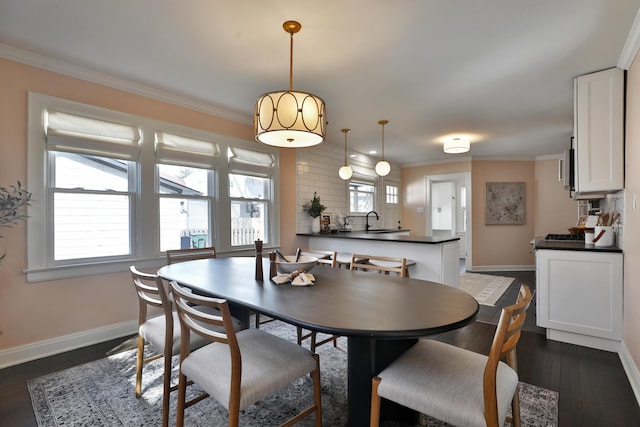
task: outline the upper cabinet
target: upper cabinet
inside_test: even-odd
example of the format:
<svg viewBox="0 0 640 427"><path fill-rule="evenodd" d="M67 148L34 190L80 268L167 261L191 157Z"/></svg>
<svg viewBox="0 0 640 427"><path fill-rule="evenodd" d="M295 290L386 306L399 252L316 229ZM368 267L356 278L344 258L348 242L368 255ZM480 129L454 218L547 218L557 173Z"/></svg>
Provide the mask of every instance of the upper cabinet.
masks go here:
<svg viewBox="0 0 640 427"><path fill-rule="evenodd" d="M602 192L614 192L624 188L624 71L618 67L577 77L574 83L575 94L574 119L575 151L575 193Z"/></svg>

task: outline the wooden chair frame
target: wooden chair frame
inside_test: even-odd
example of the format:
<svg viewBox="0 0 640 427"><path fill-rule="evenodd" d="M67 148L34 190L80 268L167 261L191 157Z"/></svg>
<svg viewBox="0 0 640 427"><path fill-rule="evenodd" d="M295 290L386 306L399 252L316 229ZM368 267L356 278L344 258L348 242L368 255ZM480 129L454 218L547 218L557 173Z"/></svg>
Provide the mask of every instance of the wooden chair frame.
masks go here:
<svg viewBox="0 0 640 427"><path fill-rule="evenodd" d="M496 375L499 361L504 359L509 366L517 372L516 347L520 337L522 327L526 318L526 311L529 307L532 299L532 294L528 286L521 284L516 304L503 308L484 370L483 381L484 414L487 427L498 427L498 411L496 393ZM372 392L370 426L377 427L379 423L381 398L378 394L378 388L382 379L377 376L372 379ZM520 417L519 386L517 386L512 401L512 417L507 419L516 427L520 427Z"/></svg>
<svg viewBox="0 0 640 427"><path fill-rule="evenodd" d="M302 342L307 339L310 339L310 350L315 353L317 347L327 343L332 342L334 347L337 347L337 342L338 336L334 335L317 342L317 331L309 331L306 335L303 331L303 328L298 326L297 329L297 341L298 345L302 345ZM336 256L338 252L332 251L310 249L301 249L301 253L313 256L313 254L326 256L323 258L318 257L317 265L328 266L332 268L336 268L337 264Z"/></svg>
<svg viewBox="0 0 640 427"><path fill-rule="evenodd" d="M181 339L181 348L180 357L181 363L190 354L189 341L191 332L195 333L213 342L227 345L231 356L231 382L229 408L229 426L237 427L239 423L241 385L242 373L242 361L241 352L231 318L231 315L227 300L200 296L183 289L175 282L171 282L171 291L174 297L183 333ZM314 385L314 400L313 404L288 420L282 426L289 426L314 413L317 427L322 426L320 370L319 358L315 353L316 369L311 374ZM184 410L209 396L206 392L186 402L186 392L187 378L180 370L178 392L177 427L182 427L184 423ZM195 305L216 308L221 312L220 316L206 313L195 309ZM215 326L223 328L225 333L214 332L210 328Z"/></svg>
<svg viewBox="0 0 640 427"><path fill-rule="evenodd" d="M215 258L217 257L216 251L215 247L211 246L212 247L185 249L167 250L166 253L167 264L200 259Z"/></svg>
<svg viewBox="0 0 640 427"><path fill-rule="evenodd" d="M139 333L137 341L136 372L135 394L138 399L142 393L142 371L144 365L159 358L164 356L163 379L162 426L168 426L169 405L171 392L176 390L177 386L171 386L171 367L173 332L174 326L173 322L172 305L162 280L158 275L140 272L133 266L129 266L139 302L139 308L138 329L148 320L148 306L162 308L165 324L165 335L164 339L165 345L162 353L144 359L144 352L145 340Z"/></svg>
<svg viewBox="0 0 640 427"><path fill-rule="evenodd" d="M357 254L352 254L351 265L350 270L372 270L385 273L386 274L393 272L397 273L401 277L409 277L406 258L401 258L369 255ZM370 260L376 260L386 262L400 263L400 267L390 267L374 265L370 263Z"/></svg>

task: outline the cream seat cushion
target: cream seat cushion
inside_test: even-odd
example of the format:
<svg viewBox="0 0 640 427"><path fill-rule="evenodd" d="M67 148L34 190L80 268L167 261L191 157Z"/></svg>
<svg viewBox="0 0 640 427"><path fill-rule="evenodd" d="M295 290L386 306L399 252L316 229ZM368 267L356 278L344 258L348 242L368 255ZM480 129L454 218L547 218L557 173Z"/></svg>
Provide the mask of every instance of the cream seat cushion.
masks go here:
<svg viewBox="0 0 640 427"><path fill-rule="evenodd" d="M458 427L469 426L485 427L483 392L483 375L487 360L486 356L433 340L421 339L410 349L383 371L379 376L381 380L378 391L381 397L388 398L402 405L431 416ZM511 400L518 383L517 373L505 363L499 362L497 374L497 394L499 425L504 425Z"/></svg>

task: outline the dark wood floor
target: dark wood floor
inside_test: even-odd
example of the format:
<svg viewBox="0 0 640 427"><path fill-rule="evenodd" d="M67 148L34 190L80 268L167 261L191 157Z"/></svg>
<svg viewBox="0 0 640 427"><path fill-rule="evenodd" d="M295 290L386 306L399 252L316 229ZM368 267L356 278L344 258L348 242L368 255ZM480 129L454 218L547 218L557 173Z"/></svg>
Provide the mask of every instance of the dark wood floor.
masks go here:
<svg viewBox="0 0 640 427"><path fill-rule="evenodd" d="M520 377L522 381L559 392L559 426L640 426L640 410L617 354L546 340L533 322L522 335L517 351ZM31 427L36 424L26 383L27 380L103 357L121 348L132 348L131 336L103 343L0 370L0 426ZM515 293L522 281L535 287L535 280L531 283L532 273L502 272L493 274L509 276L517 278L495 308L483 306L478 321L464 328L434 337L437 339L482 353L487 354L495 328L496 313L500 305L515 302ZM529 309L528 318L535 317L535 306Z"/></svg>

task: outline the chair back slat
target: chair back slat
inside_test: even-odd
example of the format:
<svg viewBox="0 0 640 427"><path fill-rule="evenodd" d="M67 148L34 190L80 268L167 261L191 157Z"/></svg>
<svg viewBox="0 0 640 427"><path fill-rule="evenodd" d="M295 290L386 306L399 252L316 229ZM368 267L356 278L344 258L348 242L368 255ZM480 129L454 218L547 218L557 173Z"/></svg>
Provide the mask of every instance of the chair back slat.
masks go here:
<svg viewBox="0 0 640 427"><path fill-rule="evenodd" d="M138 298L140 307L139 314L139 323L141 324L146 320L147 310L147 306L161 307L165 315L169 319L171 318L172 304L162 279L157 274L153 274L141 272L134 266L130 266L130 270Z"/></svg>
<svg viewBox="0 0 640 427"><path fill-rule="evenodd" d="M331 251L311 249L301 249L301 255L313 256L318 258L317 264L322 265L327 265L333 268L337 267L336 266L337 260L337 251Z"/></svg>
<svg viewBox="0 0 640 427"><path fill-rule="evenodd" d="M227 301L223 299L206 297L195 294L189 290L185 289L173 280L170 285L178 313L179 319L183 328L183 335L187 329L213 342L217 342L229 345L236 341L234 326ZM219 310L219 315L213 310L206 311L205 307ZM219 327L224 328L224 333L219 331Z"/></svg>
<svg viewBox="0 0 640 427"><path fill-rule="evenodd" d="M361 254L352 254L350 266L351 270L364 270L362 271L370 270L388 273L393 272L397 273L400 277L407 277L407 262L406 258L367 255ZM373 261L380 261L383 263L392 263L398 266L376 265L370 262Z"/></svg>
<svg viewBox="0 0 640 427"><path fill-rule="evenodd" d="M498 413L496 393L496 375L499 362L506 357L507 363L517 372L516 360L515 355L516 346L521 335L521 329L524 324L526 316L526 311L529 307L532 299L532 294L527 285L521 285L516 303L510 306L503 308L501 314L485 368L483 381L485 410L485 419L488 426L498 426Z"/></svg>
<svg viewBox="0 0 640 427"><path fill-rule="evenodd" d="M185 249L167 250L166 252L167 264L171 264L173 263L194 260L212 258L216 258L217 256L215 247L211 246L212 247L199 248Z"/></svg>

